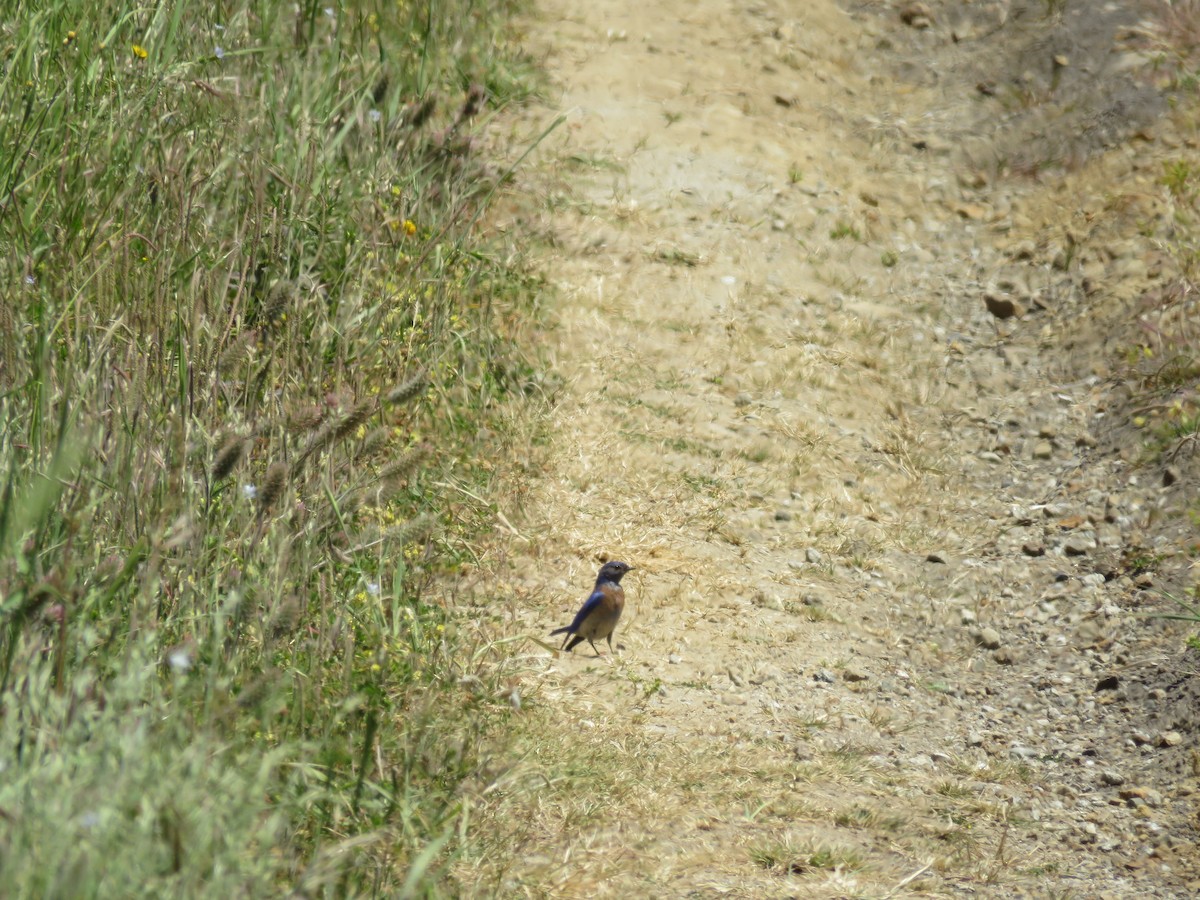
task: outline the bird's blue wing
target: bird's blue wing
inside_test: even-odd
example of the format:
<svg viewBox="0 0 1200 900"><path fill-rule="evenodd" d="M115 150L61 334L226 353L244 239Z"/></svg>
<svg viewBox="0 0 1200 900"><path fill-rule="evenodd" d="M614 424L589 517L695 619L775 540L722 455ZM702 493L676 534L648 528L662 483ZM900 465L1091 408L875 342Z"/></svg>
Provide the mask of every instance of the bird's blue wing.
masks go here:
<svg viewBox="0 0 1200 900"><path fill-rule="evenodd" d="M574 619L570 627L572 632L578 629L599 606L605 598L604 593L600 590L596 590L590 595L581 608Z"/></svg>

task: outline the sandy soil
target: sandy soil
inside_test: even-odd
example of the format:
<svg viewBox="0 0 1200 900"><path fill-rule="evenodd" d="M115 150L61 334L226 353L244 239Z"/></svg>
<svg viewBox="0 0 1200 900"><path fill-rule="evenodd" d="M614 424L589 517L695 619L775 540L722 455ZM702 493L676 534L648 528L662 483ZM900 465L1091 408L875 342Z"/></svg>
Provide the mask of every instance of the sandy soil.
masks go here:
<svg viewBox="0 0 1200 900"><path fill-rule="evenodd" d="M532 642L509 662L525 725L516 754L497 759L479 794L493 847L461 876L477 895L615 897L1193 896L1200 886L1197 852L1196 655L1182 649L1184 632L1138 614L1159 603L1158 588L1188 584L1190 463L1166 478L1126 414L1131 308L1172 274L1153 230L1166 219L1162 161L1185 150L1142 52L1145 11L1108 4L758 2L543 0L526 42L553 79L551 100L508 124L528 135L565 113L496 227L533 235L555 299L546 355L553 390L552 446L534 450L539 472L522 507L502 511L516 532L497 549L500 602L485 609L499 633L539 638L570 619L605 558L633 563L617 658L555 654Z"/></svg>

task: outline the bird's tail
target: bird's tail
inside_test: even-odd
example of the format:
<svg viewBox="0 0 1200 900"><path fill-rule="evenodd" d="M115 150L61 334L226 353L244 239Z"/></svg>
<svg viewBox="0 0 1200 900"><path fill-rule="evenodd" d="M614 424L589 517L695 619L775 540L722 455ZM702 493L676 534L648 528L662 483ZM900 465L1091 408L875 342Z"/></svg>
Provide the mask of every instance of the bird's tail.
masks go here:
<svg viewBox="0 0 1200 900"><path fill-rule="evenodd" d="M560 634L567 633L571 632L571 626L566 626L550 632L550 636L554 636Z"/></svg>

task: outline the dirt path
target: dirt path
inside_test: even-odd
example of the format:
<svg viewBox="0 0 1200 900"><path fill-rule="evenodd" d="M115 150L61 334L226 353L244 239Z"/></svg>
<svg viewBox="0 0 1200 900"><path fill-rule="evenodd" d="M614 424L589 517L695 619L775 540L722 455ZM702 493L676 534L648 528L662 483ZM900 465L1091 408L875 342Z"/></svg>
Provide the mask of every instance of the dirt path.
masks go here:
<svg viewBox="0 0 1200 900"><path fill-rule="evenodd" d="M501 761L488 792L497 844L471 876L480 894L547 896L1188 896L1198 888L1190 674L1181 689L1174 642L1125 614L1152 582L1127 560L1143 546L1147 509L1165 504L1152 472L1131 478L1108 421L1107 351L1084 342L1076 311L1128 301L1159 272L1128 211L1155 215L1157 169L1113 142L1141 129L1153 108L1131 86L1109 134L1070 123L1062 133L993 100L1013 66L1029 64L1031 93L1066 67L1117 65L1111 22L1094 59L1083 37L1060 54L1040 3L1028 6L1029 31L1012 31L1013 4L936 6L930 29L914 28L883 3L852 15L833 3L546 1L528 45L545 58L568 123L552 138L511 225L544 236L543 265L559 296L549 366L565 380L553 416L554 442L507 552L512 602L500 628L540 636L569 620L604 558L632 562L618 659L536 652L513 662L531 724L518 758ZM986 311L984 293L1025 306L1027 316L999 321ZM1009 41L1045 39L1033 62L994 43L1001 28ZM1066 159L1074 173L1037 179L1039 165ZM1013 127L981 137L981 125L1008 114ZM533 129L553 113L538 109L523 127Z"/></svg>

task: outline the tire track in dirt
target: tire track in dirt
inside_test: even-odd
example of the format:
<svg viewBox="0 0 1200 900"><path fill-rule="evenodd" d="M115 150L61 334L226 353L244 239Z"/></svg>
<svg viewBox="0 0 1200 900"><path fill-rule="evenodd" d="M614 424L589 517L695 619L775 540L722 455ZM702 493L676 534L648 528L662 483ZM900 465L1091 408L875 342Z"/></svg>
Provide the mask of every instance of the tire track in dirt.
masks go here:
<svg viewBox="0 0 1200 900"><path fill-rule="evenodd" d="M540 635L569 620L604 558L633 563L617 660L539 652L519 659L523 695L562 716L556 731L543 714L493 784L497 859L475 872L480 892L553 896L917 896L968 890L998 897L1115 884L1111 862L1088 862L1063 839L1084 817L1054 795L1052 775L1038 768L1037 731L1055 728L1036 705L1007 719L1003 685L1041 675L1056 693L1060 669L1018 646L1019 617L1035 604L995 547L1016 499L1051 493L1073 462L997 465L993 422L1017 419L1044 441L1086 433L1095 384L1047 380L1035 346L1005 350L979 298L1001 249L982 247L977 208L963 199L947 154L914 153L921 112L935 105L919 88L894 82L873 57L882 26L819 0L790 13L785 5L601 0L585 8L548 0L530 44L544 53L568 120L528 187L541 205L514 210L514 227L546 236L543 265L558 295L549 366L566 380L554 407L549 471L535 482L507 568L516 599L501 627ZM1178 885L1143 870L1141 888L1172 896ZM1052 583L1058 560L1019 571Z"/></svg>

